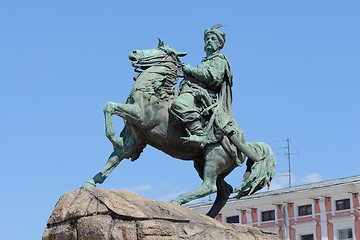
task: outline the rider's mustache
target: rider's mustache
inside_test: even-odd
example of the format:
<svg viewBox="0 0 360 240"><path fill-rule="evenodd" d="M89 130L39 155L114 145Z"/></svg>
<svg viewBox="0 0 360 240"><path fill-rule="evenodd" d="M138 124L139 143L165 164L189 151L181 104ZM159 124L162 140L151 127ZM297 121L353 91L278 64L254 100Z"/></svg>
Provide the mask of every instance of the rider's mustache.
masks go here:
<svg viewBox="0 0 360 240"><path fill-rule="evenodd" d="M212 42L207 42L205 46L206 47L210 45L213 46L216 44Z"/></svg>
<svg viewBox="0 0 360 240"><path fill-rule="evenodd" d="M216 48L215 43L211 42L207 42L204 47L205 51L208 47L209 46L211 46L214 50Z"/></svg>

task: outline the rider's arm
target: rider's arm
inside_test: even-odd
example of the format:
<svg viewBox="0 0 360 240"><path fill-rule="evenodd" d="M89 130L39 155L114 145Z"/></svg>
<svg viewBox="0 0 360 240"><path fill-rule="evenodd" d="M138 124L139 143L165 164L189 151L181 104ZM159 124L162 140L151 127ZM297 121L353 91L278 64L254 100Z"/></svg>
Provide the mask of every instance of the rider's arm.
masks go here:
<svg viewBox="0 0 360 240"><path fill-rule="evenodd" d="M225 71L226 61L220 57L216 57L208 61L202 62L199 66L195 68L191 68L190 73L193 76L198 80L202 82L207 85L215 86L219 86L223 82Z"/></svg>

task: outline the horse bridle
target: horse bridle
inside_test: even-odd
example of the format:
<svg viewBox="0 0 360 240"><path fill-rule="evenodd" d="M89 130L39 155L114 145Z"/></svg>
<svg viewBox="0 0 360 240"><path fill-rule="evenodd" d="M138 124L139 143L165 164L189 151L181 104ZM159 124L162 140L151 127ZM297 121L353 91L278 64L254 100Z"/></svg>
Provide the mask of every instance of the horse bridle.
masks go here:
<svg viewBox="0 0 360 240"><path fill-rule="evenodd" d="M141 73L143 71L138 69L144 67L160 66L164 66L163 64L164 63L170 62L174 63L177 68L180 68L182 64L181 63L178 59L176 61L174 58L171 53L165 50L166 49L158 48L164 52L164 54L155 56L150 56L141 58L132 63L132 64L135 68L134 69L135 72ZM171 57L172 60L165 60L169 57ZM165 66L165 67L169 67L167 66Z"/></svg>

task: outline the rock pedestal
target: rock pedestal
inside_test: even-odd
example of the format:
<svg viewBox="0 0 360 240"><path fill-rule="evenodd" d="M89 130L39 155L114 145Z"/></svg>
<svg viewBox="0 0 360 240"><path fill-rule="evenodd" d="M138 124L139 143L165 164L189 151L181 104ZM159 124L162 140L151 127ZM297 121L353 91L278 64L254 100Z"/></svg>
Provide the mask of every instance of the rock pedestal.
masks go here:
<svg viewBox="0 0 360 240"><path fill-rule="evenodd" d="M106 190L97 188L91 189L81 188L65 194L60 198L48 221L47 226L42 238L44 240L114 240L201 240L241 240L249 239L256 240L279 239L276 235L254 228L241 225L225 224L219 222L209 217L197 214L185 207L179 206L175 204L170 204L159 201L153 201L132 193L116 190Z"/></svg>

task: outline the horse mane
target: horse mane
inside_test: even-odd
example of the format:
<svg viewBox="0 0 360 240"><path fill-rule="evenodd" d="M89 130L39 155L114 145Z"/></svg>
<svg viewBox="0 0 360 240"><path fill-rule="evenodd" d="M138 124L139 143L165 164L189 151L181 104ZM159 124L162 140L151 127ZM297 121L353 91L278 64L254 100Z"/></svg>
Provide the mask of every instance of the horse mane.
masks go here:
<svg viewBox="0 0 360 240"><path fill-rule="evenodd" d="M154 95L158 98L162 100L165 100L173 97L176 95L176 91L175 86L177 82L178 76L178 70L174 68L175 69L173 69L166 67L166 71L162 71L164 70L157 67L150 67L148 73L150 74L154 74L155 77L150 81L145 84L144 85L148 94Z"/></svg>
<svg viewBox="0 0 360 240"><path fill-rule="evenodd" d="M151 80L146 82L142 87L142 89L136 89L145 91L149 94L153 95L162 100L166 100L172 98L176 95L176 91L175 87L178 80L180 70L178 66L180 62L179 58L175 52L176 50L170 46L165 45L158 48L168 54L168 58L174 59L171 61L166 61L160 62L154 66L150 67L140 74L152 74L155 76Z"/></svg>

